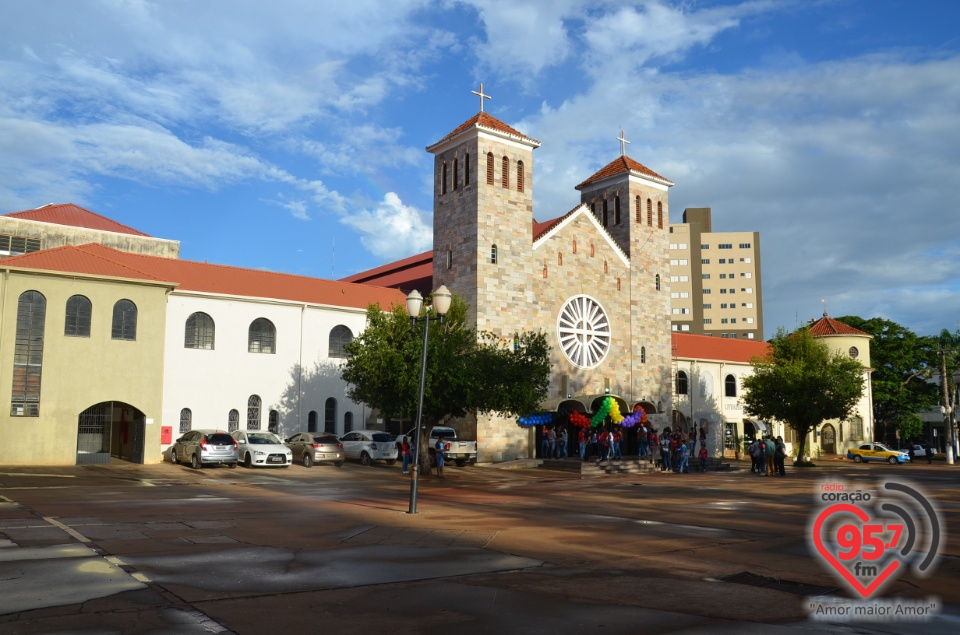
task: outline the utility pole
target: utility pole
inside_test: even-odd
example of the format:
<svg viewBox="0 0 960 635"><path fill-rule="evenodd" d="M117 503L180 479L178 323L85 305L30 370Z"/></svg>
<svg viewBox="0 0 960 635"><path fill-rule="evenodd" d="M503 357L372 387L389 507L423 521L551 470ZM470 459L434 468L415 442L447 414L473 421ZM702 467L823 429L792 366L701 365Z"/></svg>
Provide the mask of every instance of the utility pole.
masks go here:
<svg viewBox="0 0 960 635"><path fill-rule="evenodd" d="M946 452L946 460L948 465L954 464L955 432L953 424L952 410L948 384L949 378L947 374L946 361L946 349L941 348L939 351L940 355L940 379L943 404L942 412L944 419L944 425L947 432L947 438L948 446Z"/></svg>

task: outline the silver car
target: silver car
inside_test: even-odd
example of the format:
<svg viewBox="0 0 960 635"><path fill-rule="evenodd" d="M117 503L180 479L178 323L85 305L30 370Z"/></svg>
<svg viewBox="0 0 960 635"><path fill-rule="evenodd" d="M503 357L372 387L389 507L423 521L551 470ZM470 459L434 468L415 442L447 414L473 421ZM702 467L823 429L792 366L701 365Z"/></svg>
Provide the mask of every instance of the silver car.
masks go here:
<svg viewBox="0 0 960 635"><path fill-rule="evenodd" d="M345 458L343 446L335 435L327 433L311 433L305 432L294 435L286 440L285 444L292 452L294 461L299 462L305 467L310 467L316 463L323 462L330 462L338 467L342 467Z"/></svg>
<svg viewBox="0 0 960 635"><path fill-rule="evenodd" d="M173 445L170 451L171 462L177 464L183 460L188 460L194 469L199 469L205 465L227 465L231 468L235 468L239 459L238 443L227 431L217 430L192 430L182 435Z"/></svg>
<svg viewBox="0 0 960 635"><path fill-rule="evenodd" d="M269 432L236 430L230 434L235 439L239 448L239 456L245 467L264 466L289 467L292 462L292 453L275 434Z"/></svg>
<svg viewBox="0 0 960 635"><path fill-rule="evenodd" d="M346 434L340 438L347 458L358 459L365 466L369 465L375 460L383 460L392 465L396 462L398 454L397 448L392 436L385 432L376 430L358 430Z"/></svg>

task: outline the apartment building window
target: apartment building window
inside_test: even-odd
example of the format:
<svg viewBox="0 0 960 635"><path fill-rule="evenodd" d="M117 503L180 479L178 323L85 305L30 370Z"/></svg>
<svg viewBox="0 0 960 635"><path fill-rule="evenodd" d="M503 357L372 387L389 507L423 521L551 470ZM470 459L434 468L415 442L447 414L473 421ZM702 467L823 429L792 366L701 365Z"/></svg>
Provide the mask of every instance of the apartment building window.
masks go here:
<svg viewBox="0 0 960 635"><path fill-rule="evenodd" d="M726 277L727 277L725 273L720 273L719 275L720 279L726 279Z"/></svg>
<svg viewBox="0 0 960 635"><path fill-rule="evenodd" d="M753 324L754 322L754 318L748 318L750 317L746 318L745 317L744 321L749 324Z"/></svg>
<svg viewBox="0 0 960 635"><path fill-rule="evenodd" d="M712 324L712 318L706 318L702 321L705 325L709 325Z"/></svg>
<svg viewBox="0 0 960 635"><path fill-rule="evenodd" d="M701 264L705 265L709 265L710 263L710 259L701 259Z"/></svg>
<svg viewBox="0 0 960 635"><path fill-rule="evenodd" d="M720 306L721 309L726 309L728 306L728 304L726 303L721 303Z"/></svg>
<svg viewBox="0 0 960 635"><path fill-rule="evenodd" d="M740 261L743 262L750 264L752 261L750 257L745 257L747 258L741 258Z"/></svg>
<svg viewBox="0 0 960 635"><path fill-rule="evenodd" d="M681 292L680 294L680 298L682 299L686 299L689 298L689 293L687 292Z"/></svg>
<svg viewBox="0 0 960 635"><path fill-rule="evenodd" d="M680 298L679 297L679 293L677 292L672 292L671 294L671 298L676 299Z"/></svg>
<svg viewBox="0 0 960 635"><path fill-rule="evenodd" d="M745 249L750 249L751 247L751 243L740 243L739 246L740 248Z"/></svg>
<svg viewBox="0 0 960 635"><path fill-rule="evenodd" d="M706 303L708 304L703 304L703 308L704 310L708 310L712 309L712 304Z"/></svg>
<svg viewBox="0 0 960 635"><path fill-rule="evenodd" d="M703 289L703 294L709 294L711 293L711 289Z"/></svg>
<svg viewBox="0 0 960 635"><path fill-rule="evenodd" d="M678 249L678 244L674 243L670 243L672 244L669 244L669 249L672 250Z"/></svg>
<svg viewBox="0 0 960 635"><path fill-rule="evenodd" d="M678 266L679 264L679 260L677 259L671 259L670 261L670 265L673 266Z"/></svg>
<svg viewBox="0 0 960 635"><path fill-rule="evenodd" d="M701 244L701 250L705 250L709 249L710 245L708 244Z"/></svg>
<svg viewBox="0 0 960 635"><path fill-rule="evenodd" d="M711 274L707 273L705 273L701 275L702 279L707 280L711 278Z"/></svg>
<svg viewBox="0 0 960 635"><path fill-rule="evenodd" d="M727 293L727 289L723 288L721 288L720 291L721 294L725 294Z"/></svg>
<svg viewBox="0 0 960 635"><path fill-rule="evenodd" d="M679 265L682 266L688 266L689 264L688 260L686 259L680 259L679 261Z"/></svg>
<svg viewBox="0 0 960 635"><path fill-rule="evenodd" d="M752 333L748 333L747 336L748 339L754 339L754 333L750 332Z"/></svg>
<svg viewBox="0 0 960 635"><path fill-rule="evenodd" d="M718 244L718 249L731 249L733 248L732 244Z"/></svg>
<svg viewBox="0 0 960 635"><path fill-rule="evenodd" d="M740 276L746 278L752 278L752 272L741 272Z"/></svg>
<svg viewBox="0 0 960 635"><path fill-rule="evenodd" d="M737 318L730 318L730 322L731 324L735 324L737 322Z"/></svg>
<svg viewBox="0 0 960 635"><path fill-rule="evenodd" d="M681 314L679 313L681 312L679 308L672 308L672 314L677 315Z"/></svg>
<svg viewBox="0 0 960 635"><path fill-rule="evenodd" d="M688 325L681 325L680 331L687 332L690 330L690 326Z"/></svg>
<svg viewBox="0 0 960 635"><path fill-rule="evenodd" d="M720 258L718 262L720 263L718 264L726 264L726 259L724 258Z"/></svg>
<svg viewBox="0 0 960 635"><path fill-rule="evenodd" d="M728 322L728 318L721 318L721 324L727 324Z"/></svg>

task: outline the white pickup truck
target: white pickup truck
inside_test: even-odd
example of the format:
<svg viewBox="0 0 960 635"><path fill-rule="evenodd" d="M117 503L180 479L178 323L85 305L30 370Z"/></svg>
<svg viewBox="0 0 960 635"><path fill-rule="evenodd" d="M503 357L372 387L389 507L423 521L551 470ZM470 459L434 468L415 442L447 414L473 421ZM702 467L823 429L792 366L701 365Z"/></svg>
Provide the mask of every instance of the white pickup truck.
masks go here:
<svg viewBox="0 0 960 635"><path fill-rule="evenodd" d="M434 464L435 446L438 438L442 435L446 444L445 457L445 462L454 462L458 467L462 467L468 463L473 464L477 461L477 440L466 440L457 438L456 432L453 428L444 426L435 426L429 429L429 436L427 440L428 451L431 458L431 464ZM416 429L414 428L397 437L396 442L399 451L402 445L403 439L407 440L411 447L415 446L415 437Z"/></svg>

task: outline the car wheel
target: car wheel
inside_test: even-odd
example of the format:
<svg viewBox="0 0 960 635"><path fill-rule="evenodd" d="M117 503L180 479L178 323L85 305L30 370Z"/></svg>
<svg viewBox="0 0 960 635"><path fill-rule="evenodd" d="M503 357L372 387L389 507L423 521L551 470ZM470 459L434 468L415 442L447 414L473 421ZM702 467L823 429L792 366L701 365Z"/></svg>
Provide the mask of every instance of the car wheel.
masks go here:
<svg viewBox="0 0 960 635"><path fill-rule="evenodd" d="M457 467L462 467L466 464L466 460L462 459L457 459L456 458L455 463Z"/></svg>
<svg viewBox="0 0 960 635"><path fill-rule="evenodd" d="M201 469L202 464L198 455L194 454L191 458L191 465L193 469Z"/></svg>
<svg viewBox="0 0 960 635"><path fill-rule="evenodd" d="M244 462L244 466L247 468L252 468L252 458L251 456L248 452L245 456Z"/></svg>
<svg viewBox="0 0 960 635"><path fill-rule="evenodd" d="M179 463L177 452L173 449L171 452L170 459L171 457L171 462L175 465Z"/></svg>
<svg viewBox="0 0 960 635"><path fill-rule="evenodd" d="M310 454L304 453L302 460L302 463L304 467L308 468L312 467L313 463L313 458Z"/></svg>
<svg viewBox="0 0 960 635"><path fill-rule="evenodd" d="M333 463L335 464L334 465L339 468L343 466L344 462L342 461L337 461Z"/></svg>
<svg viewBox="0 0 960 635"><path fill-rule="evenodd" d="M896 465L898 462L897 458L893 456L891 456L890 458L889 456L888 462L892 465Z"/></svg>
<svg viewBox="0 0 960 635"><path fill-rule="evenodd" d="M863 460L861 456L859 455L854 455L853 459L855 463L861 463Z"/></svg>
<svg viewBox="0 0 960 635"><path fill-rule="evenodd" d="M389 465L393 465L397 463L396 459L389 459L385 462Z"/></svg>
<svg viewBox="0 0 960 635"><path fill-rule="evenodd" d="M360 457L360 461L363 466L369 466L372 462L372 460L370 456L367 452L363 452Z"/></svg>

